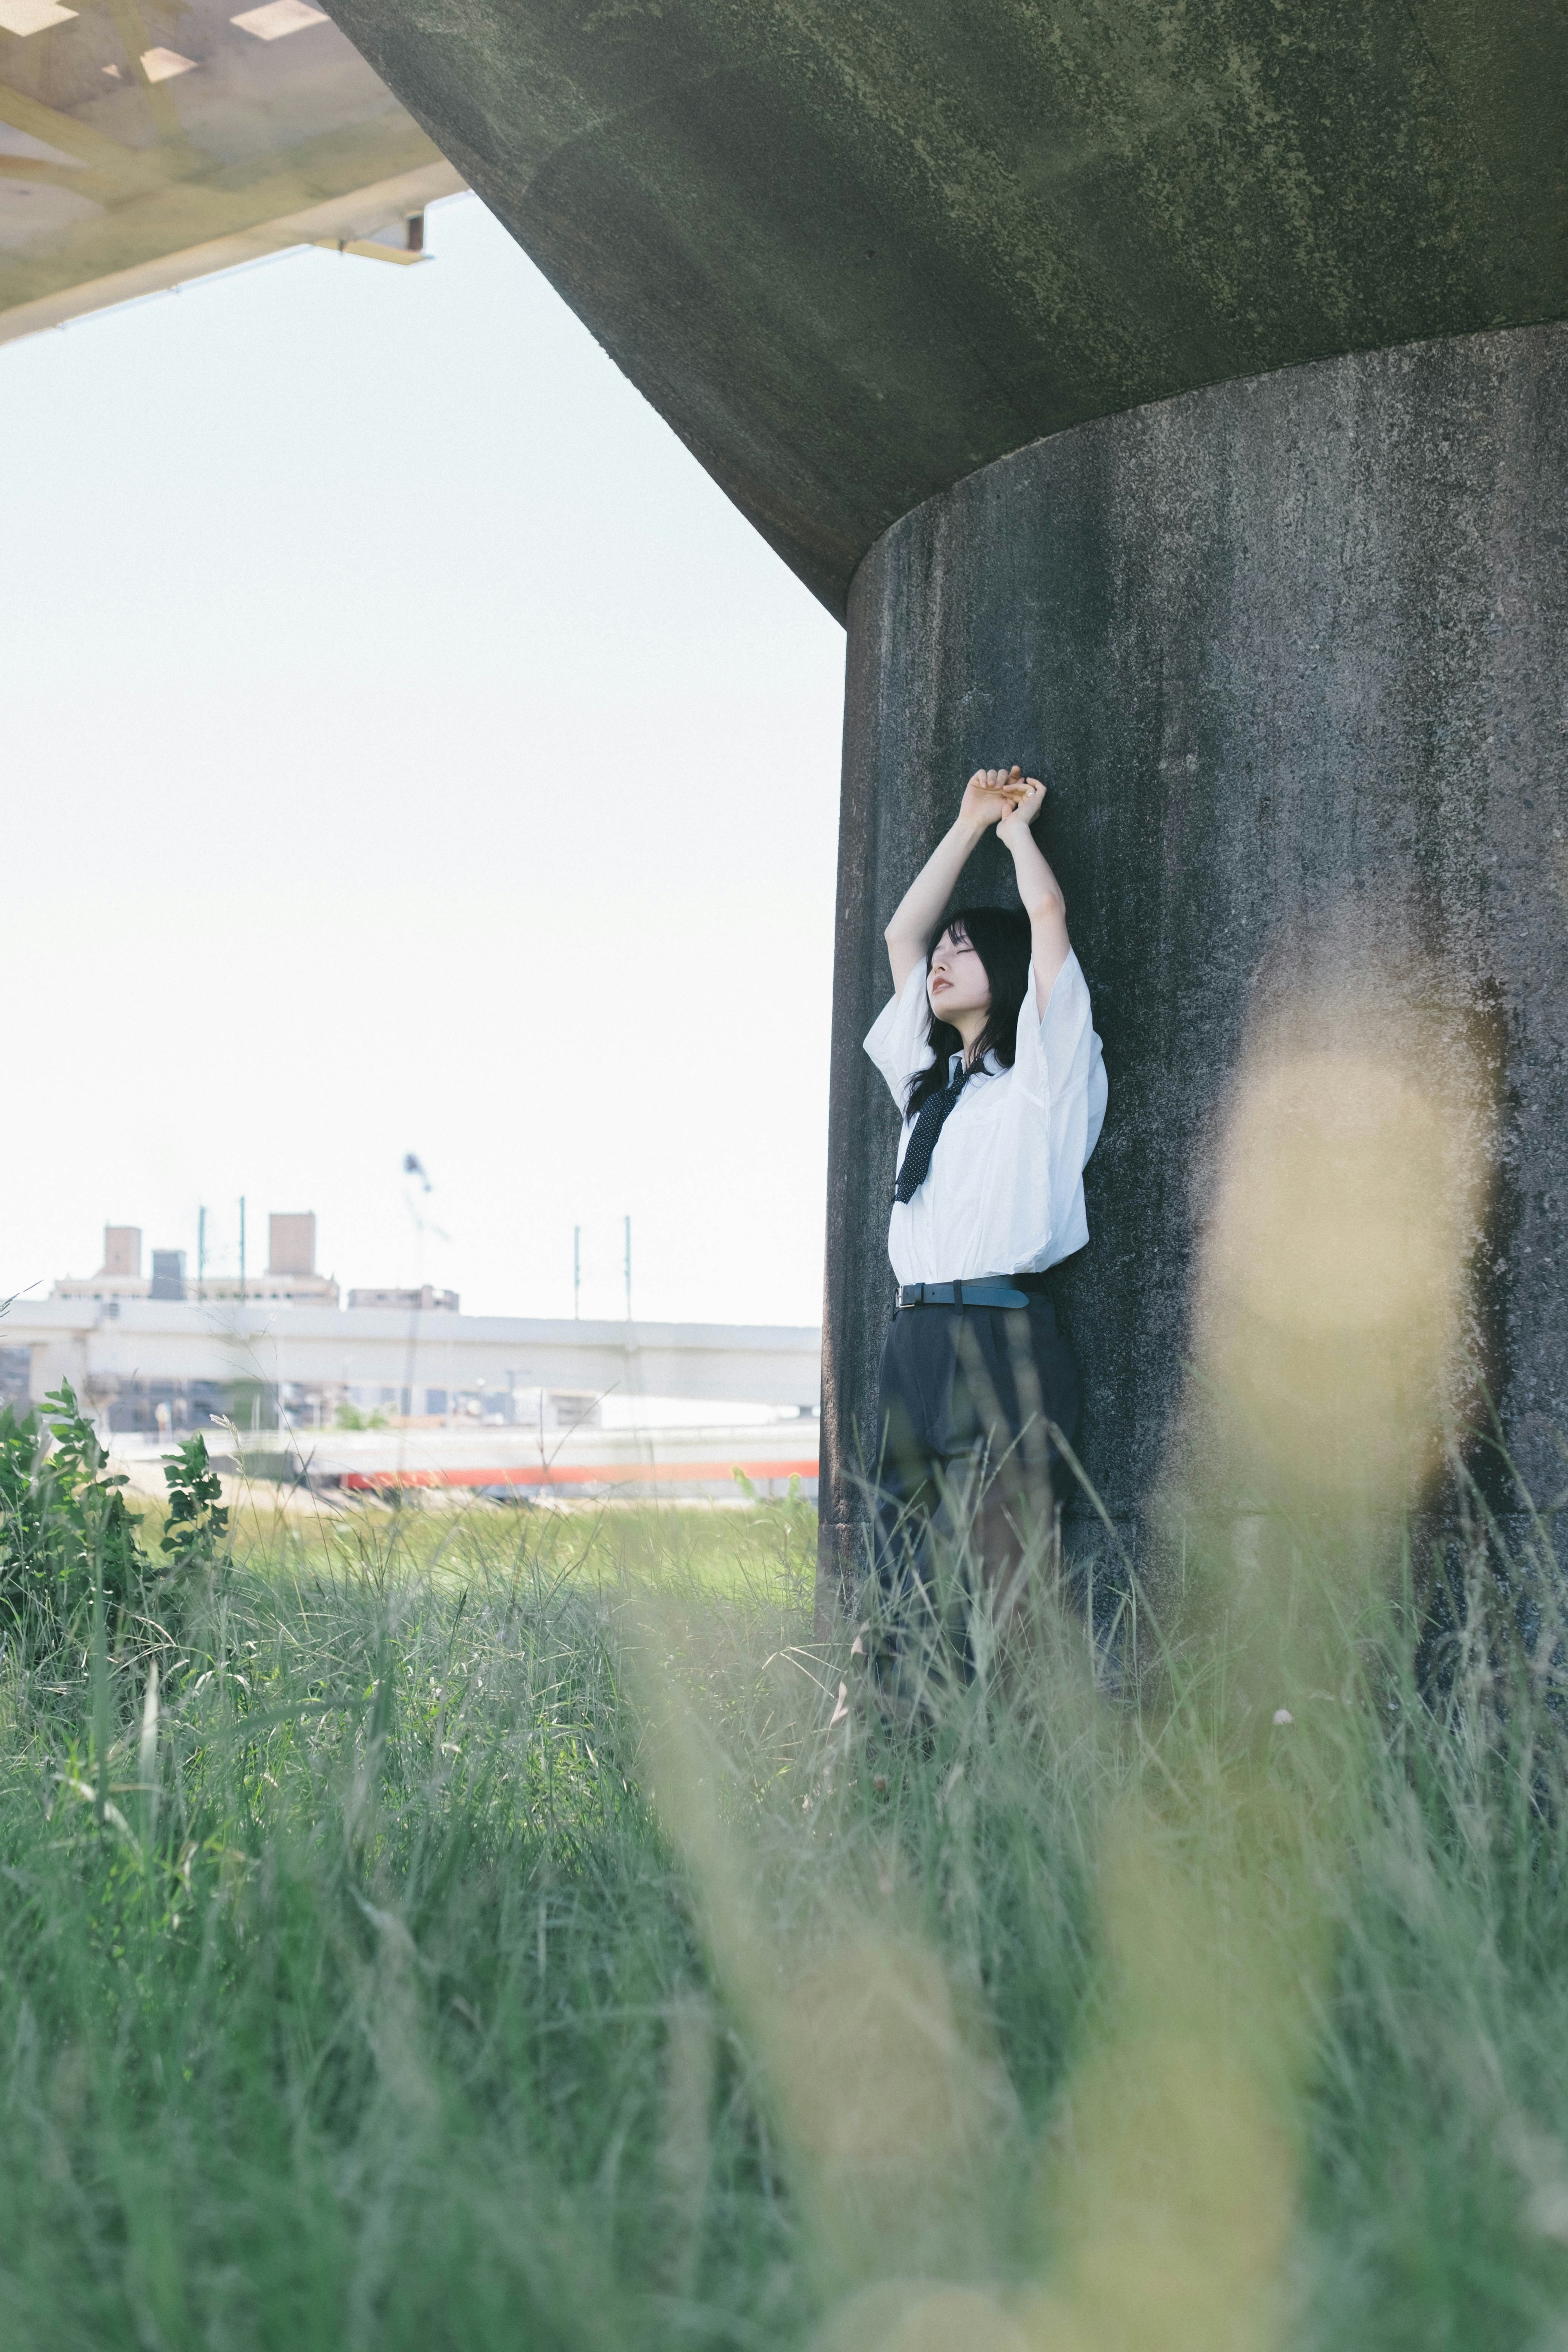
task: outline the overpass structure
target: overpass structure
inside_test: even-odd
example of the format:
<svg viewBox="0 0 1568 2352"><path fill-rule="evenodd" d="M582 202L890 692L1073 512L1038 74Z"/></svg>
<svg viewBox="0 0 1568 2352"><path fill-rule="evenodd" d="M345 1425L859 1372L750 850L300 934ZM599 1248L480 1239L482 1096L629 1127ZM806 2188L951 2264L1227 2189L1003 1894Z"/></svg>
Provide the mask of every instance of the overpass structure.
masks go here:
<svg viewBox="0 0 1568 2352"><path fill-rule="evenodd" d="M132 1383L274 1392L383 1389L416 1415L424 1415L431 1391L447 1398L487 1391L509 1401L520 1391L567 1392L584 1399L613 1395L815 1407L820 1392L820 1332L815 1328L536 1319L375 1309L68 1298L14 1303L0 1324L0 1345L30 1351L29 1393L38 1400L66 1377L81 1396L104 1404Z"/></svg>
<svg viewBox="0 0 1568 2352"><path fill-rule="evenodd" d="M174 7L136 0L0 0L0 342L301 244L321 244L406 266L420 260L426 205L463 187L461 177L313 0L184 0Z"/></svg>
<svg viewBox="0 0 1568 2352"><path fill-rule="evenodd" d="M879 932L974 765L1018 757L1051 775L1047 833L1106 1046L1111 1110L1088 1182L1092 1244L1061 1276L1058 1305L1084 1373L1082 1454L1113 1517L1134 1522L1156 1476L1187 1347L1188 1285L1212 1194L1215 1132L1258 1005L1373 967L1386 994L1408 984L1489 1096L1472 1113L1497 1180L1471 1233L1471 1335L1516 1463L1540 1492L1559 1484L1554 1435L1568 1409L1568 1324L1557 1299L1568 1234L1559 1139L1568 1123L1568 758L1562 688L1568 603L1568 16L1559 0L1328 0L1306 9L1259 0L729 1L327 0L338 23L758 529L848 627L828 1211L823 1558L830 1584L857 1557L854 1435L868 1423L889 1283L884 1247L893 1126L859 1043L887 988ZM1009 877L977 859L978 896L1005 897Z"/></svg>

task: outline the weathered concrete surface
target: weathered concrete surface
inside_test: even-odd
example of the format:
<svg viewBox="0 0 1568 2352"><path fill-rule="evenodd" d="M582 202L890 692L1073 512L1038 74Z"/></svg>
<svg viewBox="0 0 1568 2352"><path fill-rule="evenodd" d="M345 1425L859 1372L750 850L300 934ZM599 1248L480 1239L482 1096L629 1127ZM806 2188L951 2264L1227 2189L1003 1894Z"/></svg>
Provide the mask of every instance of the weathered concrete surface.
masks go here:
<svg viewBox="0 0 1568 2352"><path fill-rule="evenodd" d="M910 508L998 456L1068 426L1195 387L1330 354L1568 315L1568 11L1556 0L327 0L339 24L764 536L836 611L866 548Z"/></svg>
<svg viewBox="0 0 1568 2352"><path fill-rule="evenodd" d="M1430 958L1441 1018L1493 1067L1501 1122L1490 1222L1479 1255L1479 1326L1489 1379L1521 1469L1543 1500L1566 1484L1554 1433L1568 1425L1568 329L1552 325L1346 357L1199 392L1068 431L987 467L901 520L861 564L852 594L833 1081L825 1423L825 1556L852 1557L854 1423L869 1419L890 1287L885 1242L896 1123L859 1040L889 988L879 931L980 761L1049 757L1055 782L1042 836L1061 875L1110 1071L1110 1114L1086 1182L1092 1242L1063 1272L1059 1309L1085 1375L1085 1465L1116 1517L1132 1523L1154 1477L1182 1366L1191 1265L1216 1121L1253 995L1363 952ZM978 897L1009 893L1003 852L971 867Z"/></svg>

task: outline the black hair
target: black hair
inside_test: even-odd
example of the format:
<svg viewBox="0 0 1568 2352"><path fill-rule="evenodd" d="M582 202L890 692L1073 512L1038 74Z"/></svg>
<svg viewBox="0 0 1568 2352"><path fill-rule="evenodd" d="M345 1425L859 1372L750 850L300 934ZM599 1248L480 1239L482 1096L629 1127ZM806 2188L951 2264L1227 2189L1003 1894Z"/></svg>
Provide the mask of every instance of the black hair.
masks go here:
<svg viewBox="0 0 1568 2352"><path fill-rule="evenodd" d="M989 981L991 999L986 1024L968 1058L970 1067L978 1067L990 1053L1004 1068L1010 1068L1015 1061L1017 1023L1027 990L1032 940L1030 921L1021 908L983 906L953 910L942 929L956 941L966 941L980 958ZM915 1117L925 1101L947 1085L949 1059L963 1044L957 1029L931 1013L927 997L927 1032L935 1060L910 1080L905 1107L906 1118Z"/></svg>

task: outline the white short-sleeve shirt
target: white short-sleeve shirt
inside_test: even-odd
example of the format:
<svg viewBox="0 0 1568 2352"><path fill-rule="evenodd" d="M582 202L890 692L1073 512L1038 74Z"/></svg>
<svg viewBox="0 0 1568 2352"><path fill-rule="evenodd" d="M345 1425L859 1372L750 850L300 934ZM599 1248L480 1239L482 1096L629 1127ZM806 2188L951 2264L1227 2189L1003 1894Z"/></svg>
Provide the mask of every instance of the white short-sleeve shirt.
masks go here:
<svg viewBox="0 0 1568 2352"><path fill-rule="evenodd" d="M1089 1238L1081 1176L1103 1124L1108 1089L1100 1038L1093 1029L1089 989L1076 954L1069 952L1055 982L1044 1016L1037 1013L1033 967L1018 1019L1014 1066L1002 1071L992 1056L971 1076L942 1129L928 1175L909 1202L893 1202L889 1247L899 1283L975 1279L985 1275L1043 1271L1083 1246ZM910 1079L934 1059L928 1034L927 962L922 959L872 1026L864 1047L885 1078L901 1113ZM904 1119L899 1159L908 1148L912 1122Z"/></svg>

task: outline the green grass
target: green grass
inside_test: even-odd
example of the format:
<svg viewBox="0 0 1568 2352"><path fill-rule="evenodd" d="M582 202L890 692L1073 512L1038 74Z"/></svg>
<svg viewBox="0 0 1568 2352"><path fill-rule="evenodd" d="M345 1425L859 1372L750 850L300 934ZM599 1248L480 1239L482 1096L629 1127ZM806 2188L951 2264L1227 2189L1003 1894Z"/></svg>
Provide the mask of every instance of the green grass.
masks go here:
<svg viewBox="0 0 1568 2352"><path fill-rule="evenodd" d="M144 1651L112 1661L111 1814L97 1818L90 1654L4 1662L0 1851L0 2340L5 2347L491 2352L490 2347L1303 2347L1503 2352L1568 2345L1568 1858L1551 1655L1472 1643L1436 1707L1410 1682L1408 1620L1374 1612L1331 1689L1286 1688L1296 1724L1279 1733L1231 1687L1224 1631L1193 1638L1156 1683L1108 1695L1071 1613L1047 1611L985 1687L951 1695L925 1737L868 1738L846 1643L819 1650L811 1622L812 1522L801 1506L739 1513L365 1515L341 1524L248 1520L235 1570L186 1595L149 1719Z"/></svg>

